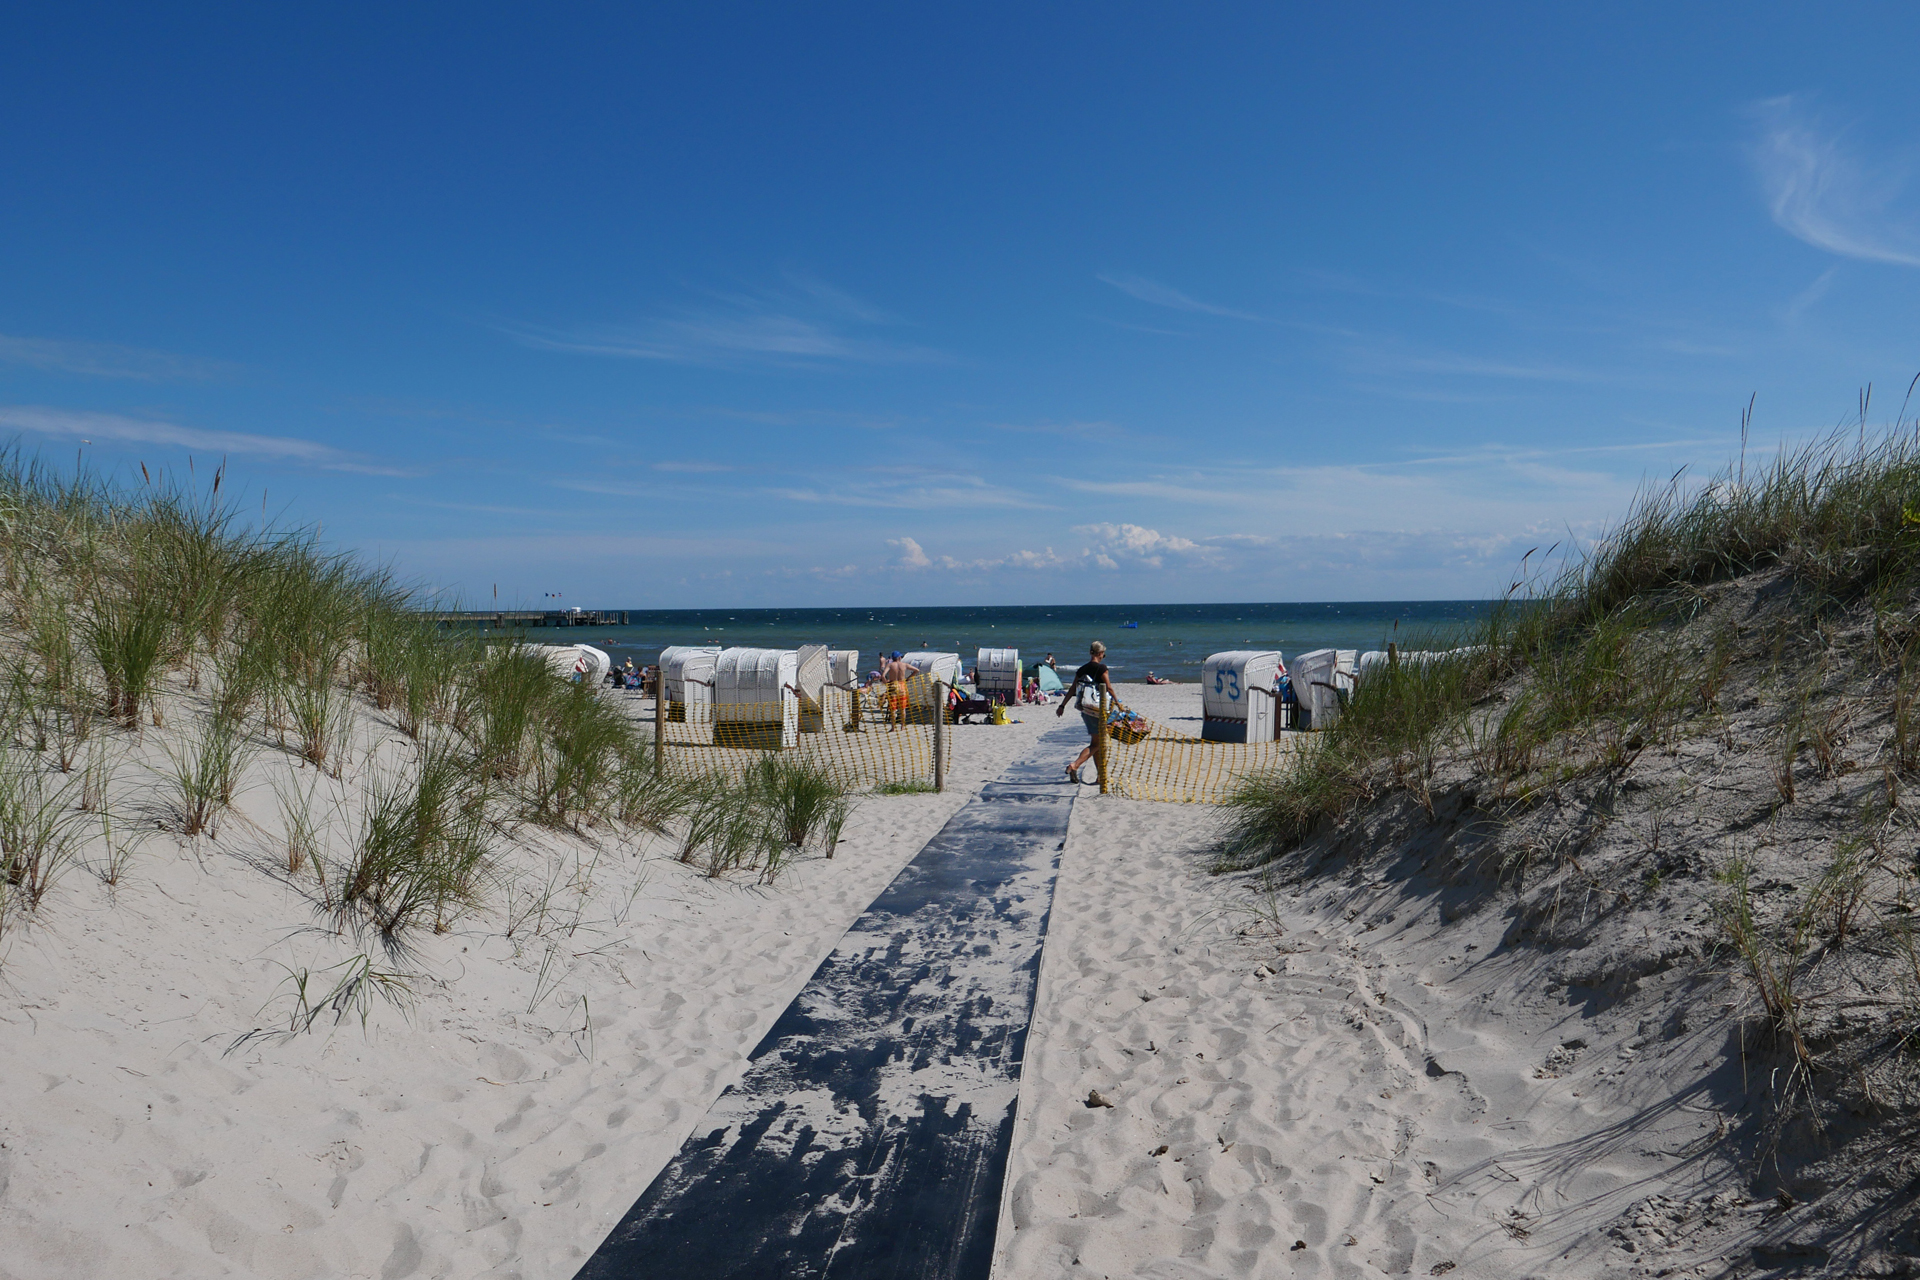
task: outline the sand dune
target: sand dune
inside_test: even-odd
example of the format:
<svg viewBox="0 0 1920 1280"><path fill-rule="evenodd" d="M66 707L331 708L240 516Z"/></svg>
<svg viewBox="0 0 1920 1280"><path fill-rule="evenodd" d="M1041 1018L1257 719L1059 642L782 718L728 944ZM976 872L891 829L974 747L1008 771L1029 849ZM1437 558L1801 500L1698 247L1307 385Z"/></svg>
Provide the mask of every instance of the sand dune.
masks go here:
<svg viewBox="0 0 1920 1280"><path fill-rule="evenodd" d="M284 1035L294 1002L289 972L308 970L316 997L361 949L321 927L307 894L273 869L277 820L262 756L238 817L214 839L187 840L149 827L117 888L76 866L33 917L16 917L0 957L0 1276L568 1277L675 1151L843 930L971 792L1058 722L1047 709L1024 709L1020 725L958 731L948 794L868 799L833 860L805 859L772 887L703 878L668 857L668 845L529 836L511 855L517 887L502 908L418 943L410 1012L381 1004ZM1047 945L1000 1233L998 1276L1297 1276L1602 1274L1596 1228L1653 1191L1705 1199L1725 1190L1678 1157L1715 1119L1671 1100L1699 1059L1644 1061L1634 1026L1579 1026L1567 1003L1520 998L1528 976L1493 960L1500 925L1442 925L1438 907L1383 884L1294 890L1264 899L1251 878L1208 875L1210 810L1097 797L1088 788L1075 812ZM165 735L154 730L118 774L125 807L138 808ZM1133 703L1175 724L1197 710L1192 687L1128 691ZM1607 1128L1632 1118L1631 1141Z"/></svg>

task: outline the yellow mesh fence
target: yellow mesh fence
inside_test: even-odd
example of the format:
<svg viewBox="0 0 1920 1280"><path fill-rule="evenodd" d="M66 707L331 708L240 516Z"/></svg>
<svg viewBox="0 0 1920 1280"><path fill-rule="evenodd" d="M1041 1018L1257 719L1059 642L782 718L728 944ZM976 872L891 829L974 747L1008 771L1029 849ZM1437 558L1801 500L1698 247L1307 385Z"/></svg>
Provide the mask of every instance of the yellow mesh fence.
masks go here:
<svg viewBox="0 0 1920 1280"><path fill-rule="evenodd" d="M767 750L777 750L819 763L856 786L932 780L935 692L930 677L913 677L904 706L893 705L884 686L855 690L827 686L817 704L794 699L762 704L669 703L663 735L665 769L683 775L720 772L738 779ZM1222 803L1248 775L1281 768L1309 736L1286 732L1279 740L1244 744L1207 741L1139 716L1109 729L1105 762L1108 793L1141 800L1181 803ZM642 735L653 733L650 713L643 717Z"/></svg>
<svg viewBox="0 0 1920 1280"><path fill-rule="evenodd" d="M1136 715L1121 724L1110 724L1106 747L1106 775L1109 793L1137 799L1181 803L1219 803L1229 798L1246 776L1279 768L1300 748L1308 734L1286 733L1277 741L1234 743L1207 741Z"/></svg>
<svg viewBox="0 0 1920 1280"><path fill-rule="evenodd" d="M723 773L738 778L766 751L775 750L817 762L857 786L932 779L935 702L931 679L921 675L910 681L905 706L891 706L884 687L855 690L827 686L818 701L788 698L778 702L745 704L702 701L670 702L663 730L665 769L678 774ZM641 729L643 737L654 730L649 716Z"/></svg>

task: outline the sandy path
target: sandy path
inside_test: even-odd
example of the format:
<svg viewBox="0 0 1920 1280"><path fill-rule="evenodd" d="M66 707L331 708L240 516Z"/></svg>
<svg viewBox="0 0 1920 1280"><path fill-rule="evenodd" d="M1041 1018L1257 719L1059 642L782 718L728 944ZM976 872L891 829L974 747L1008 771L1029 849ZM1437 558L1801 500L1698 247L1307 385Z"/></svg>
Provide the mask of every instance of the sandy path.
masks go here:
<svg viewBox="0 0 1920 1280"><path fill-rule="evenodd" d="M361 950L321 927L308 892L272 870L279 823L272 785L304 774L269 744L250 767L240 807L215 839L186 839L130 817L118 836L138 838L130 868L112 890L88 870L106 861L96 840L32 917L14 916L0 947L0 1277L190 1276L353 1277L570 1275L672 1155L845 929L970 795L1059 722L1047 708L1023 708L1021 724L956 731L947 794L868 798L853 815L837 858L800 860L772 887L705 878L672 860L666 842L587 841L533 833L503 854L515 893L442 936L417 935L411 1015L375 1004L367 1021L322 1019L311 1033L230 1048L246 1030L287 1025L290 969L322 974ZM129 815L151 814L166 741L192 723L186 699L120 763L115 804ZM366 711L358 763L404 748ZM530 920L528 903L545 894L548 911Z"/></svg>
<svg viewBox="0 0 1920 1280"><path fill-rule="evenodd" d="M1689 1044L1639 1064L1645 1029L1582 1017L1577 1006L1540 994L1541 979L1497 958L1499 917L1444 926L1436 904L1392 896L1390 885L1266 900L1246 877L1209 876L1197 810L1098 797L1078 804L1060 878L1023 1086L995 1274L1005 1280L1065 1276L1208 1280L1218 1277L1429 1275L1497 1277L1602 1275L1630 1260L1597 1231L1649 1193L1703 1196L1727 1189L1684 1157L1715 1119L1686 1101L1702 1048ZM1540 1068L1568 1040L1587 1046L1565 1078ZM1115 1104L1111 1109L1085 1106L1091 1088Z"/></svg>

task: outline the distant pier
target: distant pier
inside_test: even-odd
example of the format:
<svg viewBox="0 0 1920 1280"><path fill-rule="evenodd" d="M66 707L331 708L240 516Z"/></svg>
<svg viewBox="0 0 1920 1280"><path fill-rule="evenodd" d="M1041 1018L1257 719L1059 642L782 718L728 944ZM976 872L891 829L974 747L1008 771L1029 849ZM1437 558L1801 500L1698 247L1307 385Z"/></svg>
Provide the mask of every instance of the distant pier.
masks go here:
<svg viewBox="0 0 1920 1280"><path fill-rule="evenodd" d="M569 609L544 611L449 611L435 615L443 626L468 625L486 625L496 629L519 629L539 627L600 626L628 626L629 611L612 611Z"/></svg>

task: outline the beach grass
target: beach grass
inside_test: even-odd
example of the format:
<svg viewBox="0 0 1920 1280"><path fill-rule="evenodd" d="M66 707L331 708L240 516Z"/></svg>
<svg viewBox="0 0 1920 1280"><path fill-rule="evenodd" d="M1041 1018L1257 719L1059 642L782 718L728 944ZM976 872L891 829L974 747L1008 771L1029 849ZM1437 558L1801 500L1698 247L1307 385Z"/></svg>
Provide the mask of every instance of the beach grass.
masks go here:
<svg viewBox="0 0 1920 1280"><path fill-rule="evenodd" d="M485 789L473 790L471 761L457 743L445 738L430 740L410 767L399 773L372 777L360 829L346 863L332 875L338 887L337 918L344 924L370 924L391 947L407 930L430 922L435 932L444 932L459 915L484 901L492 861L488 848Z"/></svg>
<svg viewBox="0 0 1920 1280"><path fill-rule="evenodd" d="M201 720L196 738L186 742L170 741L165 745L168 764L162 778L181 833L190 836L211 831L220 812L232 806L241 775L254 752L241 724L217 713Z"/></svg>
<svg viewBox="0 0 1920 1280"><path fill-rule="evenodd" d="M1529 794L1574 778L1624 769L1648 746L1669 741L1684 723L1717 713L1732 654L1732 637L1723 630L1704 637L1683 625L1703 609L1703 589L1763 570L1782 570L1795 593L1795 617L1808 626L1836 608L1871 601L1881 613L1882 654L1903 673L1896 717L1897 752L1903 771L1920 762L1920 730L1909 677L1920 638L1904 609L1920 579L1920 442L1904 431L1875 441L1839 434L1782 451L1769 463L1749 469L1743 460L1696 487L1679 480L1643 491L1622 523L1547 582L1522 581L1441 661L1397 664L1371 675L1330 730L1316 733L1285 771L1249 778L1227 805L1226 864L1253 865L1279 856L1386 788L1403 787L1420 798L1442 753L1465 749L1505 796ZM1837 713L1828 707L1818 719L1790 715L1781 726L1778 786L1784 803L1795 799L1794 763L1806 749L1830 771Z"/></svg>
<svg viewBox="0 0 1920 1280"><path fill-rule="evenodd" d="M74 781L55 781L32 755L15 750L0 751L0 869L4 870L7 901L17 901L30 909L38 906L58 879L77 859L81 844L91 830L91 817L73 803Z"/></svg>
<svg viewBox="0 0 1920 1280"><path fill-rule="evenodd" d="M5 873L0 915L37 908L96 822L111 832L100 762L138 745L142 733L180 716L145 753L158 758L162 823L187 836L212 836L252 769L279 795L284 841L275 869L310 889L338 928L371 932L396 949L413 929L445 930L463 916L500 905L499 857L522 824L570 833L676 832L711 875L746 869L771 880L801 848L833 848L847 815L846 787L827 774L777 759L738 776L659 774L650 741L595 687L558 678L539 650L443 624L443 614L385 568L327 549L314 529L253 526L223 492L223 472L198 485L142 470L137 484L119 486L90 471L62 472L16 450L0 455L0 617L9 633L0 661L0 853ZM389 740L356 738L378 716L394 731Z"/></svg>

